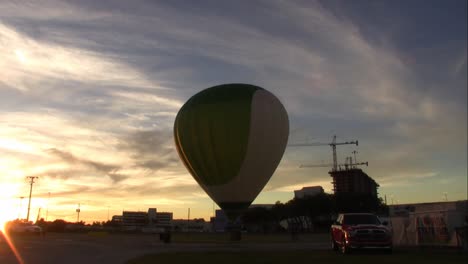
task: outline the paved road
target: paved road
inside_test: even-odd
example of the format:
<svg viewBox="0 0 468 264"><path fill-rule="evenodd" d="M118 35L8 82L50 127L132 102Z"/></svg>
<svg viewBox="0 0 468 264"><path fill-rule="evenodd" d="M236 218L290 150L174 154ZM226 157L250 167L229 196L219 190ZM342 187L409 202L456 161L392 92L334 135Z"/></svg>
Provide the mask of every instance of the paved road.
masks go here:
<svg viewBox="0 0 468 264"><path fill-rule="evenodd" d="M46 238L38 237L21 237L14 239L14 243L25 264L59 264L63 263L72 264L80 264L125 263L126 260L149 253L173 252L196 251L240 251L283 250L310 249L328 249L328 243L318 242L302 241L286 243L253 242L245 243L223 243L219 244L211 243L177 243L165 244L159 241L159 237L147 235L110 235L98 237L81 234L48 234ZM15 264L20 263L10 249L5 241L0 241L0 264Z"/></svg>

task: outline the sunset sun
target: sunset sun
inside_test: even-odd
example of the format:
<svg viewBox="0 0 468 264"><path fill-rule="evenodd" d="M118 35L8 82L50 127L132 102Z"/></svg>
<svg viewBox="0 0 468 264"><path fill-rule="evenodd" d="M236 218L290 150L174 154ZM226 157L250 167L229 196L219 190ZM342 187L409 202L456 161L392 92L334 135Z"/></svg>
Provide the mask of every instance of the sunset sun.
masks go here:
<svg viewBox="0 0 468 264"><path fill-rule="evenodd" d="M25 53L21 50L15 50L15 54L18 60L22 63L26 63L27 61L27 59Z"/></svg>
<svg viewBox="0 0 468 264"><path fill-rule="evenodd" d="M10 183L0 182L0 227L3 230L5 223L18 217L18 201L15 201L15 197L18 191L18 185L14 183Z"/></svg>
<svg viewBox="0 0 468 264"><path fill-rule="evenodd" d="M7 222L16 218L14 208L13 208L7 204L6 204L2 202L0 205L0 230L3 231L6 223Z"/></svg>

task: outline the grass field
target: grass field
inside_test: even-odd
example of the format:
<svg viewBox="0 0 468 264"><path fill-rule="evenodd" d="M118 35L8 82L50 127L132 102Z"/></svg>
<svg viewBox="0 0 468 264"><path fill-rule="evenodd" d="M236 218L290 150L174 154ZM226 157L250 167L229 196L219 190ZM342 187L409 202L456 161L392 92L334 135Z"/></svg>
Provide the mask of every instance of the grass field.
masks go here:
<svg viewBox="0 0 468 264"><path fill-rule="evenodd" d="M221 244L225 243L227 244L232 243L229 238L230 233L172 233L172 241L176 243L214 243ZM291 235L287 233L265 234L252 234L246 233L242 235L242 243L255 243L259 242L278 243L290 243L292 240ZM327 233L311 233L309 234L304 234L298 235L297 240L305 242L325 242L328 246L329 234Z"/></svg>
<svg viewBox="0 0 468 264"><path fill-rule="evenodd" d="M442 263L447 264L467 263L468 258L467 254L441 252L437 253L431 252L412 251L406 252L396 252L390 255L374 252L360 252L350 255L341 255L335 252L323 251L291 251L269 252L195 252L173 253L167 253L143 256L129 261L126 264L139 264L162 263L181 264L192 263L217 264L221 263L225 264L254 263L269 264L300 263L305 261L308 263L328 263L332 264L337 263L358 264L407 264L416 264L420 263L429 264L438 264Z"/></svg>

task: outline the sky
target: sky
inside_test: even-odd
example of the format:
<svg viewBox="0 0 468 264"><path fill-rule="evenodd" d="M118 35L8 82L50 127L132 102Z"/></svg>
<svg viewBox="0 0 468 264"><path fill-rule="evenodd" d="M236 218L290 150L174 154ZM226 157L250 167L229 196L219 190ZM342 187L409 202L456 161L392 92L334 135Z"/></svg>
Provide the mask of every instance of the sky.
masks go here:
<svg viewBox="0 0 468 264"><path fill-rule="evenodd" d="M217 207L198 185L179 160L172 135L174 119L181 106L193 95L206 88L225 83L247 83L261 86L278 96L288 112L290 124L289 144L319 142L329 143L335 134L338 141L359 140L359 146L346 145L337 147L340 164L356 149L358 162L370 162L363 170L380 184L379 193L391 203L409 203L467 199L467 0L289 1L178 1L53 1L0 1L0 206L4 218L25 217L29 192L28 176L37 176L31 207L31 219L35 219L40 209L40 218L75 221L78 204L81 210L80 219L88 222L105 220L126 210L146 211L150 207L174 213L174 218L186 218L189 207L191 218L209 218ZM333 155L329 146L287 147L281 163L254 203L269 204L293 199L293 190L320 184L330 194L332 188L328 168L300 168L300 165L330 163Z"/></svg>

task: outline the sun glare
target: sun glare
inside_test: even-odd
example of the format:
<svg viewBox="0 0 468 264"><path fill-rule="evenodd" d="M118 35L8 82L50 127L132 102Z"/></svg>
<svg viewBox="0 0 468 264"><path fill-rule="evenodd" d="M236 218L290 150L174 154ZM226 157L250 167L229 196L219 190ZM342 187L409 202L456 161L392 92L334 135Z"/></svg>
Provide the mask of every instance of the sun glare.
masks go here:
<svg viewBox="0 0 468 264"><path fill-rule="evenodd" d="M15 50L15 54L18 60L22 63L27 63L27 59L23 51L19 50Z"/></svg>
<svg viewBox="0 0 468 264"><path fill-rule="evenodd" d="M4 224L9 221L16 219L18 215L18 207L19 203L15 201L15 197L17 193L18 189L18 185L16 183L4 182L0 182L0 227L3 232Z"/></svg>
<svg viewBox="0 0 468 264"><path fill-rule="evenodd" d="M11 220L13 220L17 218L17 210L16 210L14 205L11 204L12 201L9 199L5 200L0 201L0 227L3 232L5 223Z"/></svg>
<svg viewBox="0 0 468 264"><path fill-rule="evenodd" d="M13 220L15 219L14 215L15 215L11 199L0 199L0 232L3 233L3 238L7 244L13 252L19 264L24 264L24 262L16 247L11 239L5 229L5 225L8 221Z"/></svg>

